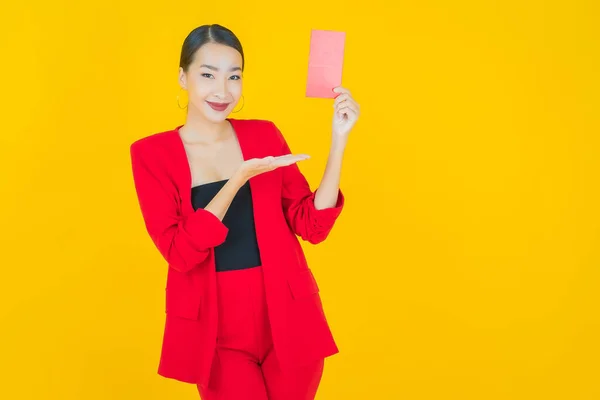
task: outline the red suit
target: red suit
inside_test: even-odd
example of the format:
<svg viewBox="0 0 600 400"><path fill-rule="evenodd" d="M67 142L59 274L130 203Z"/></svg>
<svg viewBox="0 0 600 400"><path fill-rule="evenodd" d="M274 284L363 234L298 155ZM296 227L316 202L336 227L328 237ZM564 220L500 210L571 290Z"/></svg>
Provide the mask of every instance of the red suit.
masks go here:
<svg viewBox="0 0 600 400"><path fill-rule="evenodd" d="M201 208L194 212L191 200L191 173L185 150L177 128L140 139L131 145L131 158L136 191L147 232L169 265L166 286L166 321L158 373L164 377L207 386L214 354L218 323L217 293L214 248L226 240L228 229L215 215ZM257 237L262 263L264 286L274 348L282 368L305 365L338 352L324 313L317 284L304 256L298 237L315 245L326 239L343 207L344 198L340 189L336 206L318 211L314 205L314 193L296 164L259 175L250 179ZM275 125L270 121L229 119L237 135L245 159L290 154L286 141Z"/></svg>

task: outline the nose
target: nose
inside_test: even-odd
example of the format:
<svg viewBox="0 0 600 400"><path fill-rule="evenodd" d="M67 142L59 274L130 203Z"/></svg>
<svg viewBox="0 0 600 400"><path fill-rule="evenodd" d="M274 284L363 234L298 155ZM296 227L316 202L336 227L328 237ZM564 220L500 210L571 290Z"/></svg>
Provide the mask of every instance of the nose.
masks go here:
<svg viewBox="0 0 600 400"><path fill-rule="evenodd" d="M215 96L221 99L225 99L226 98L227 90L227 84L226 79L218 79L215 85Z"/></svg>

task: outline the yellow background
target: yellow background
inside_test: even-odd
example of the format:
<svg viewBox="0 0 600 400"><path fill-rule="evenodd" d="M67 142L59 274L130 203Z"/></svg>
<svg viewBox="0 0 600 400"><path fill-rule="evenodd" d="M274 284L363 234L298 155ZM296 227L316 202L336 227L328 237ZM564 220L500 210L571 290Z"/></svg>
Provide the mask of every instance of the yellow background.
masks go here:
<svg viewBox="0 0 600 400"><path fill-rule="evenodd" d="M191 28L216 21L235 30L246 50L245 106L238 118L269 118L279 125L295 151L313 155L301 166L314 188L318 185L328 153L331 100L304 98L310 28L347 31L344 82L362 106L362 116L349 144L342 181L348 204L329 240L324 245L305 247L342 353L328 360L318 399L528 399L600 399L599 180L599 6L596 0L553 1L310 1L288 3L276 1L179 2L39 1L5 3L0 13L2 130L0 134L2 283L1 292L0 399L196 399L196 388L155 375L162 333L165 265L144 231L132 185L128 145L136 139L181 124L185 114L176 106L179 46Z"/></svg>

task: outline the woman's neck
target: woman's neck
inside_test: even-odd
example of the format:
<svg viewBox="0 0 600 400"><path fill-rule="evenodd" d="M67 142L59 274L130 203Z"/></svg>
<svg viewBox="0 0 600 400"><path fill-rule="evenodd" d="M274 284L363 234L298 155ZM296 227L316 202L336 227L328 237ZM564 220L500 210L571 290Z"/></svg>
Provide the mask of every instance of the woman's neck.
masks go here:
<svg viewBox="0 0 600 400"><path fill-rule="evenodd" d="M215 123L208 121L203 117L199 115L194 115L188 112L185 123L180 130L181 135L184 141L193 144L210 144L218 142L229 137L231 130L230 123L226 120L219 123Z"/></svg>

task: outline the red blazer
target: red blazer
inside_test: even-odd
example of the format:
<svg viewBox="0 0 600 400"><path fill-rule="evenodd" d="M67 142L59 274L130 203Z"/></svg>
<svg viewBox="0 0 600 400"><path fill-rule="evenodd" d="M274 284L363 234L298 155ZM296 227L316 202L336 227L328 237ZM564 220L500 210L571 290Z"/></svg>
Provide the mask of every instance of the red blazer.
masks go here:
<svg viewBox="0 0 600 400"><path fill-rule="evenodd" d="M145 226L153 242L168 264L166 287L166 319L158 372L162 376L190 383L207 384L215 348L217 331L216 271L214 261L214 248L226 240L228 229L215 215L203 209L194 210L191 201L191 174L184 147L177 129L154 134L135 141L130 148L134 183ZM319 294L319 288L307 263L298 237L313 244L321 243L329 234L344 205L344 197L340 189L336 206L318 211L314 205L314 193L296 164L259 175L250 179L257 236L263 266L267 300L275 351L282 367L298 365L335 354L338 350L326 320ZM290 150L282 134L272 122L260 120L243 120L229 119L238 137L244 159L290 154Z"/></svg>

